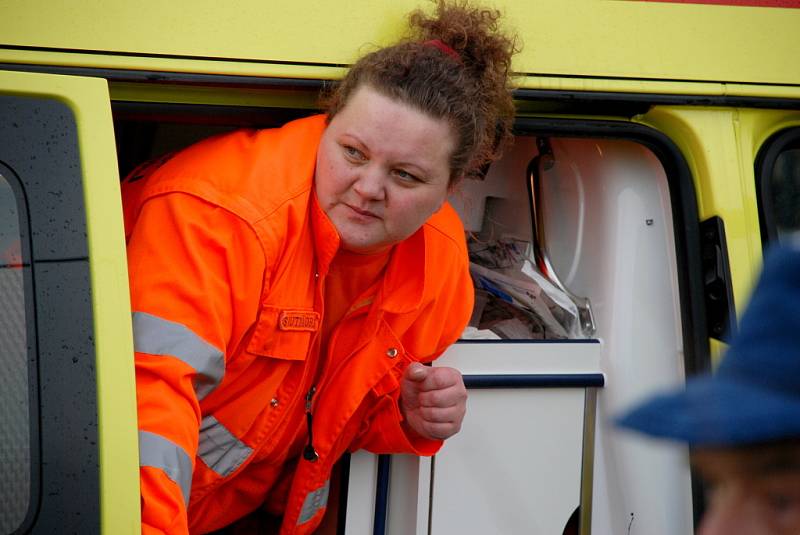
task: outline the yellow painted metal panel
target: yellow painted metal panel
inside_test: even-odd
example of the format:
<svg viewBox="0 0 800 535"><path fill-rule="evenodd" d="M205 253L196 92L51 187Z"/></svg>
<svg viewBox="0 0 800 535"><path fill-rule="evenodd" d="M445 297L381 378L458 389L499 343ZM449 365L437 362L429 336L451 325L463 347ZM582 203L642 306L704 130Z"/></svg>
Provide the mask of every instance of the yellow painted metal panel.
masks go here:
<svg viewBox="0 0 800 535"><path fill-rule="evenodd" d="M751 162L749 168L742 162L734 127L737 111L729 108L656 107L638 120L667 134L678 146L686 160L695 182L699 216L702 220L715 215L723 217L730 257L735 301L739 303L755 273L756 259L761 253L758 219L754 198L746 192L752 191L753 174Z"/></svg>
<svg viewBox="0 0 800 535"><path fill-rule="evenodd" d="M578 78L526 75L514 77L515 87L530 89L537 89L553 91L616 92L643 94L693 95L739 97L754 97L784 99L800 99L800 85L734 84L730 83L652 80L631 80L600 78Z"/></svg>
<svg viewBox="0 0 800 535"><path fill-rule="evenodd" d="M744 310L753 284L760 269L762 251L755 182L754 164L758 151L769 136L782 129L800 125L800 111L686 107L655 107L635 120L661 130L676 143L686 159L695 182L700 220L716 215L724 219L735 304L739 314ZM722 347L716 343L713 347L717 355Z"/></svg>
<svg viewBox="0 0 800 535"><path fill-rule="evenodd" d="M71 67L89 67L97 69L115 69L164 72L251 76L287 78L325 79L339 79L345 71L342 67L310 65L268 63L253 61L221 61L190 58L173 58L104 54L89 54L50 50L30 50L4 49L0 44L0 61L15 64L48 65Z"/></svg>
<svg viewBox="0 0 800 535"><path fill-rule="evenodd" d="M506 12L505 25L518 31L525 47L513 65L518 72L534 75L759 83L800 85L800 69L796 69L796 52L800 47L800 9L684 4L619 0L486 0ZM333 66L350 63L358 54L394 40L403 30L405 13L417 6L429 8L432 3L413 0L331 2L240 0L233 5L205 0L186 2L107 0L85 0L78 2L43 0L5 0L2 4L4 29L0 44L20 46L151 55L211 58L271 62L307 63ZM15 61L15 51L0 51L0 61ZM142 69L151 64L151 58L131 58ZM87 56L76 61L91 65L96 58ZM226 69L224 61L211 61ZM212 64L204 72L217 72Z"/></svg>
<svg viewBox="0 0 800 535"><path fill-rule="evenodd" d="M90 67L100 69L167 72L186 74L209 74L239 76L301 79L333 80L340 79L346 71L346 67L331 67L327 66L228 61L215 61L195 59L176 59L93 54L82 54L48 51L8 50L0 48L0 62L19 64L56 66L61 67ZM649 80L565 77L534 75L516 75L512 83L518 88L554 91L615 92L625 93L773 98L778 99L800 99L800 85L735 84L731 83ZM116 83L112 88L112 98L119 100L152 101L154 94L162 94L154 101L163 101L163 91L158 84L121 85ZM248 97L239 92L247 102L264 98L255 96L261 90L253 90ZM195 102L196 90L187 90L188 102ZM116 88L126 88L119 96L116 92ZM208 103L200 97L197 103ZM171 90L171 98L175 98L176 92ZM259 105L249 103L240 105ZM184 101L180 97L176 102Z"/></svg>
<svg viewBox="0 0 800 535"><path fill-rule="evenodd" d="M106 82L101 79L22 73L0 71L0 92L56 99L65 102L75 114L83 178L86 208L95 336L97 381L101 508L103 532L116 534L140 533L138 470L138 447L133 356L129 296L120 193L109 96Z"/></svg>
<svg viewBox="0 0 800 535"><path fill-rule="evenodd" d="M757 221L752 230L759 230L758 221L757 203L758 195L754 165L759 152L771 136L785 129L800 126L800 110L767 110L743 109L736 111L733 125L741 164L742 186L741 194L748 208L748 221ZM761 262L760 253L754 260L754 269L759 271ZM761 236L755 236L749 235L749 240L761 242ZM746 289L747 297L751 288L750 283L756 282L753 280L748 282Z"/></svg>
<svg viewBox="0 0 800 535"><path fill-rule="evenodd" d="M277 89L268 89L227 87L222 90L218 87L203 87L172 84L156 84L124 83L114 82L109 88L112 100L139 102L150 102L242 106L312 109L319 105L319 95L314 91L304 91Z"/></svg>

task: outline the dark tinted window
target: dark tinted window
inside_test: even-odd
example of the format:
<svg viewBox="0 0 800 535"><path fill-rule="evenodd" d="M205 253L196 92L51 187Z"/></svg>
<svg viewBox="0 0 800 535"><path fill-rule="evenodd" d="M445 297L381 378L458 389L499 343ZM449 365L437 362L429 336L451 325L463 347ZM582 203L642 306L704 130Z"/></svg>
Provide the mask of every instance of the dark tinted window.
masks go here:
<svg viewBox="0 0 800 535"><path fill-rule="evenodd" d="M777 157L770 181L770 192L772 196L773 217L779 238L793 232L800 230L800 147L783 150Z"/></svg>
<svg viewBox="0 0 800 535"><path fill-rule="evenodd" d="M31 492L31 470L30 387L25 297L26 272L28 268L22 257L22 241L25 231L24 207L17 183L8 169L0 165L0 483L0 533L14 532L24 521L28 511Z"/></svg>
<svg viewBox="0 0 800 535"><path fill-rule="evenodd" d="M792 129L780 133L767 142L761 152L756 170L759 183L759 203L762 231L762 237L765 242L785 240L790 234L800 231L800 129Z"/></svg>

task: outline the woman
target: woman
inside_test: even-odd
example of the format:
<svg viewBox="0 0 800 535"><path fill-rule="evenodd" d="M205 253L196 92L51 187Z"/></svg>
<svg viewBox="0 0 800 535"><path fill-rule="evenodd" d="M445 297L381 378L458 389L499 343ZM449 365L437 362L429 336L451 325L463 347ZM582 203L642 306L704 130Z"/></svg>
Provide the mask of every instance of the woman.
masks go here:
<svg viewBox="0 0 800 535"><path fill-rule="evenodd" d="M462 225L444 199L456 183L490 162L509 137L513 106L506 81L514 42L496 31L496 12L439 4L435 18L416 11L410 18L416 37L367 55L354 66L329 99L327 115L302 119L273 130L241 131L206 140L127 178L123 188L133 311L139 414L143 533L204 533L216 530L261 507L282 516L281 533L310 533L319 523L325 511L331 467L344 451L364 448L377 453L404 452L431 456L461 426L467 395L459 372L446 367L425 367L459 337L472 311L472 291Z"/></svg>

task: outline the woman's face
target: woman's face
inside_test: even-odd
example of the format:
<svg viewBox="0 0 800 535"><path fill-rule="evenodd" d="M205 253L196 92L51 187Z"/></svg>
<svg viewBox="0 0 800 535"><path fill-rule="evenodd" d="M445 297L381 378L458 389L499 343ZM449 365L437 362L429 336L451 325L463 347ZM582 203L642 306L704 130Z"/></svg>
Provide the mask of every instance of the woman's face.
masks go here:
<svg viewBox="0 0 800 535"><path fill-rule="evenodd" d="M366 85L362 85L351 96L346 104L331 121L321 139L316 162L315 186L320 205L337 229L344 249L359 253L379 252L415 233L430 216L440 208L447 196L450 176L449 159L455 147L454 136L447 121L433 118L403 103L392 100Z"/></svg>

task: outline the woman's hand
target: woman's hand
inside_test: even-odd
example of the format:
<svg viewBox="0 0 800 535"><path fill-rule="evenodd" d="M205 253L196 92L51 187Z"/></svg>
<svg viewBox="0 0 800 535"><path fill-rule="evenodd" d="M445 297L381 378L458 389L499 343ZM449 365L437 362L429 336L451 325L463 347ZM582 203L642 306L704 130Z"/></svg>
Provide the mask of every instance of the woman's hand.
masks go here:
<svg viewBox="0 0 800 535"><path fill-rule="evenodd" d="M408 428L423 438L444 440L459 432L466 410L467 392L460 372L454 368L444 367L431 367L415 362L407 366L401 384L400 407Z"/></svg>

